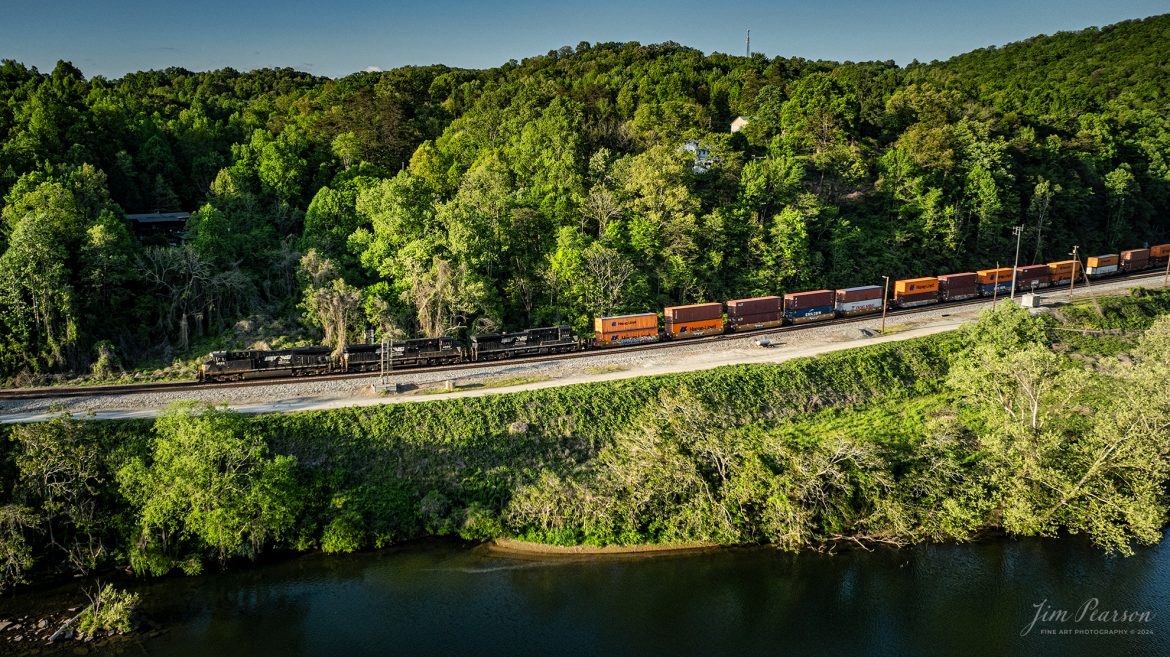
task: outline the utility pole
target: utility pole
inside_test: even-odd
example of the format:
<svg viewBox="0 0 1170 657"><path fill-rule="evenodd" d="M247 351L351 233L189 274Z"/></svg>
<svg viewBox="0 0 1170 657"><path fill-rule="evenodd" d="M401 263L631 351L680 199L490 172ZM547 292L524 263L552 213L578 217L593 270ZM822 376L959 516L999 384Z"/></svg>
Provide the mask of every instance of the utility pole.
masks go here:
<svg viewBox="0 0 1170 657"><path fill-rule="evenodd" d="M1079 246L1074 245L1072 253L1070 254L1073 258L1074 263L1073 270L1070 282L1069 295L1071 299L1075 286L1076 278L1080 268L1080 265L1078 253Z"/></svg>
<svg viewBox="0 0 1170 657"><path fill-rule="evenodd" d="M1016 287L1018 271L1018 262L1020 247L1021 236L1024 229L1023 225L1013 227L1013 232L1017 237L1017 245L1015 257L1015 263L1013 268L1011 289L1010 298L1014 300L1014 296L1016 291Z"/></svg>
<svg viewBox="0 0 1170 657"><path fill-rule="evenodd" d="M751 57L750 40L750 29L747 29L746 38L746 55L749 59Z"/></svg>
<svg viewBox="0 0 1170 657"><path fill-rule="evenodd" d="M998 291L998 287L1000 272L1000 264L997 260L994 278L993 289L993 311L997 304Z"/></svg>
<svg viewBox="0 0 1170 657"><path fill-rule="evenodd" d="M887 303L889 283L889 276L883 276L884 282L883 296L882 311L881 332L884 336L887 310Z"/></svg>
<svg viewBox="0 0 1170 657"><path fill-rule="evenodd" d="M392 356L392 349L393 339L387 334L383 334L381 342L380 365L380 384L385 386L388 382L388 378L393 369Z"/></svg>
<svg viewBox="0 0 1170 657"><path fill-rule="evenodd" d="M1164 287L1170 287L1170 259L1168 259L1166 272L1164 282Z"/></svg>

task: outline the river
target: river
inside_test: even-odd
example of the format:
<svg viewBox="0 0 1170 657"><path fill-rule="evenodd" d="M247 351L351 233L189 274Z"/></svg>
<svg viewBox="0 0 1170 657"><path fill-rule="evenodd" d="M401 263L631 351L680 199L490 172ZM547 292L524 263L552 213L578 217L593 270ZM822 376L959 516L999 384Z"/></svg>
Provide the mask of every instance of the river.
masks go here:
<svg viewBox="0 0 1170 657"><path fill-rule="evenodd" d="M124 653L182 657L334 655L980 655L1170 655L1170 540L1140 551L1132 558L1110 558L1074 537L1059 540L993 541L967 545L929 545L906 549L850 550L831 555L808 552L794 555L761 548L603 558L521 558L452 542L426 541L373 553L342 556L310 555L228 573L148 581L134 587L143 594L143 610L169 630L160 637L139 639ZM1138 618L1100 620L1101 615L1110 610L1138 612ZM1058 610L1067 610L1067 619L1060 623Z"/></svg>

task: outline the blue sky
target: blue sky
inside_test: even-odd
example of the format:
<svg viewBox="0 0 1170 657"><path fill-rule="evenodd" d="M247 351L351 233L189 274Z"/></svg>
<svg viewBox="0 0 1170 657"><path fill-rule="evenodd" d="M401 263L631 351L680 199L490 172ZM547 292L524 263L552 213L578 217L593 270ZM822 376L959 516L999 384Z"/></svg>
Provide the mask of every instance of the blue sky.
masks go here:
<svg viewBox="0 0 1170 657"><path fill-rule="evenodd" d="M334 78L374 66L385 69L403 65L437 63L482 69L583 41L677 42L705 51L743 53L745 30L751 28L753 51L772 56L802 56L810 59L924 61L942 59L980 47L1003 44L1036 35L1103 25L1170 11L1167 0L986 0L982 2L894 0L884 2L856 0L757 0L737 2L634 0L528 0L505 3L435 0L431 2L364 1L188 0L182 3L139 0L0 0L0 59L15 59L48 72L58 59L70 60L87 74L116 77L130 71L179 66L194 70L287 66Z"/></svg>

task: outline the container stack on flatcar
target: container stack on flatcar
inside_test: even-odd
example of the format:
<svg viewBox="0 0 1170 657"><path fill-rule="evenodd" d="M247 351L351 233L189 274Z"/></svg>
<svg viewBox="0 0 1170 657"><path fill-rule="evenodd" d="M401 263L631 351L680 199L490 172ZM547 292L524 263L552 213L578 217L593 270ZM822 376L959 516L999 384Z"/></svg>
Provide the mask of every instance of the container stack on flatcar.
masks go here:
<svg viewBox="0 0 1170 657"><path fill-rule="evenodd" d="M1079 261L1073 260L1067 260L1048 263L1048 267L1050 280L1050 286L1062 286L1071 284L1073 279L1079 277L1081 269Z"/></svg>
<svg viewBox="0 0 1170 657"><path fill-rule="evenodd" d="M1165 266L1170 259L1170 244L1153 245L1150 249L1150 266Z"/></svg>
<svg viewBox="0 0 1170 657"><path fill-rule="evenodd" d="M973 272L966 272L938 276L939 295L940 301L956 301L974 298L978 296L978 275Z"/></svg>
<svg viewBox="0 0 1170 657"><path fill-rule="evenodd" d="M834 318L835 290L818 290L816 291L785 294L783 298L784 318L790 324L801 324L816 321L821 321Z"/></svg>
<svg viewBox="0 0 1170 657"><path fill-rule="evenodd" d="M1124 272L1131 272L1144 270L1149 267L1151 249L1146 248L1121 251L1120 256L1119 271Z"/></svg>
<svg viewBox="0 0 1170 657"><path fill-rule="evenodd" d="M849 317L871 313L880 312L883 305L883 287L876 285L870 285L836 290L836 301L835 310L838 316Z"/></svg>
<svg viewBox="0 0 1170 657"><path fill-rule="evenodd" d="M733 331L739 331L778 327L783 323L782 304L781 298L776 296L731 300L726 303L729 328Z"/></svg>
<svg viewBox="0 0 1170 657"><path fill-rule="evenodd" d="M895 307L906 308L938 303L939 299L938 294L939 282L937 277L921 277L919 278L899 280L895 282L892 303Z"/></svg>
<svg viewBox="0 0 1170 657"><path fill-rule="evenodd" d="M1120 259L1118 254L1106 254L1108 255L1095 256L1087 258L1085 270L1088 278L1096 278L1113 274L1118 272Z"/></svg>
<svg viewBox="0 0 1170 657"><path fill-rule="evenodd" d="M595 332L594 345L601 347L610 347L653 342L657 341L659 336L657 313L641 313L626 315L595 318L594 328Z"/></svg>
<svg viewBox="0 0 1170 657"><path fill-rule="evenodd" d="M724 328L723 317L723 304L718 302L668 307L664 309L664 321L666 334L676 339L692 338L722 333Z"/></svg>
<svg viewBox="0 0 1170 657"><path fill-rule="evenodd" d="M1013 272L1013 268L999 268L995 269L980 270L976 272L978 276L978 288L980 295L987 297L991 297L997 294L1005 294L1010 292Z"/></svg>
<svg viewBox="0 0 1170 657"><path fill-rule="evenodd" d="M1049 287L1051 278L1047 264L1033 265L1016 268L1016 280L1015 287L1017 292L1027 292Z"/></svg>
<svg viewBox="0 0 1170 657"><path fill-rule="evenodd" d="M472 336L470 344L470 356L473 361L481 361L496 360L524 356L574 352L580 350L583 346L577 335L567 326L556 326L531 329L512 333L484 334Z"/></svg>

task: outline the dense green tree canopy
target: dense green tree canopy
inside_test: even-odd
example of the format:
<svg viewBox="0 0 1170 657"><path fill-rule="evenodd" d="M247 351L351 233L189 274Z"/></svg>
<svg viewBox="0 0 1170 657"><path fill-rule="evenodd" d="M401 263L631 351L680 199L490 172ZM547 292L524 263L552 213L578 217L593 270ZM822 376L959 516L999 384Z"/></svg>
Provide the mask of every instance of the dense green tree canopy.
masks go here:
<svg viewBox="0 0 1170 657"><path fill-rule="evenodd" d="M881 276L932 275L993 265L1011 257L1012 225L1026 225L1024 262L1055 260L1077 243L1088 253L1170 241L1170 73L1164 51L1170 29L1169 15L985 49L931 64L843 63L702 53L676 44L584 43L480 72L430 65L328 80L288 69L139 72L117 80L90 78L64 61L48 74L12 61L0 63L0 297L0 375L86 369L104 340L129 363L182 356L245 318L281 325L266 336L290 335L306 293L297 265L310 248L331 262L351 301L359 290L366 317L346 324L355 337L368 325L419 334L566 321L585 331L594 312L654 310L662 305L878 282ZM194 211L182 240L134 239L122 214L174 210ZM748 125L731 134L731 120L743 116Z"/></svg>

